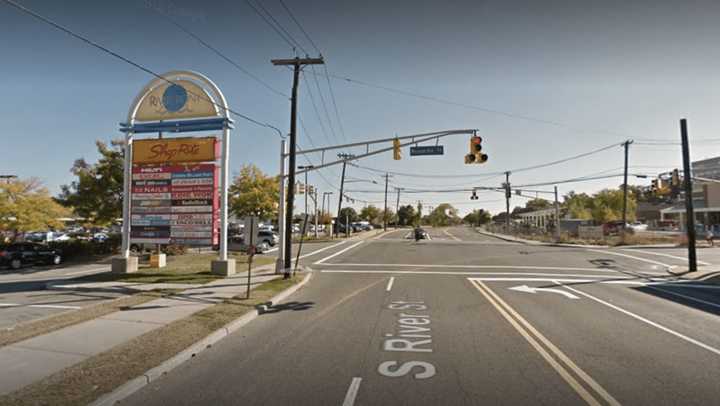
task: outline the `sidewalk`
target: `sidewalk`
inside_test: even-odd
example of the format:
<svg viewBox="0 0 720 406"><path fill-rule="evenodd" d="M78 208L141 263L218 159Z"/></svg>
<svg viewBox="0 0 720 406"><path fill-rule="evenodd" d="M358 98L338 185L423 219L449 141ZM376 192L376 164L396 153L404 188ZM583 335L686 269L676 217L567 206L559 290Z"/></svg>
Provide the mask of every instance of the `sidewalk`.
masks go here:
<svg viewBox="0 0 720 406"><path fill-rule="evenodd" d="M584 245L578 244L560 243L542 242L544 241L530 240L516 237L503 234L498 234L475 228L478 233L479 233L497 238L507 241L512 242L516 242L531 245L549 246L560 247L585 248L611 248L606 245Z"/></svg>
<svg viewBox="0 0 720 406"><path fill-rule="evenodd" d="M170 297L154 300L91 320L0 348L0 362L2 366L4 378L0 381L0 395L7 394L61 370L157 328L183 318L232 297L245 294L248 273L244 272L230 278L214 281L204 285L196 285ZM281 277L269 272L259 273L253 272L251 289L263 283ZM103 289L109 286L96 286Z"/></svg>
<svg viewBox="0 0 720 406"><path fill-rule="evenodd" d="M693 282L707 284L713 284L720 285L720 266L714 265L709 266L700 266L696 272L688 273L688 266L678 267L674 267L668 271L671 274L678 277L677 281Z"/></svg>

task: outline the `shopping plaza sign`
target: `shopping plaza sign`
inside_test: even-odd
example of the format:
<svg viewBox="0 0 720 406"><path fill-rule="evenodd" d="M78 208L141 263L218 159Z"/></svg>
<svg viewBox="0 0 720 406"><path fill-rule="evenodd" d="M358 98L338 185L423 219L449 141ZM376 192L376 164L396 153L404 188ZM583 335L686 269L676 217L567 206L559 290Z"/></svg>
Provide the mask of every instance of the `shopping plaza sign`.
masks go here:
<svg viewBox="0 0 720 406"><path fill-rule="evenodd" d="M225 98L215 84L206 77L195 72L173 71L152 80L137 96L130 109L127 122L121 124L121 131L126 132L123 219L123 257L128 257L130 243L175 244L190 246L220 246L220 260L227 260L227 206L229 131L232 127ZM189 137L172 137L173 133L222 131L221 141L215 136ZM134 139L140 134L148 134L148 138Z"/></svg>

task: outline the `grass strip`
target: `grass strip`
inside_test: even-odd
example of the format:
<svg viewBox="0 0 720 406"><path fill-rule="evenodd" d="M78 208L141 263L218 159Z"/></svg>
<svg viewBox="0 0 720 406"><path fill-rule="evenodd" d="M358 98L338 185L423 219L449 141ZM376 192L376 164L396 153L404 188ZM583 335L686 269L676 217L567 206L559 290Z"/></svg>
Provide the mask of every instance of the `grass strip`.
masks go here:
<svg viewBox="0 0 720 406"><path fill-rule="evenodd" d="M177 292L176 290L164 290L160 291L152 291L142 292L129 296L127 296L79 309L54 315L41 319L18 324L11 328L0 330L0 347L15 343L86 321L101 317L108 314L133 306L141 304Z"/></svg>
<svg viewBox="0 0 720 406"><path fill-rule="evenodd" d="M304 274L287 280L277 279L262 284L252 291L250 299L233 298L156 329L56 373L44 379L5 396L0 397L0 405L70 405L87 404L162 363L223 326L266 302L279 292L301 281Z"/></svg>
<svg viewBox="0 0 720 406"><path fill-rule="evenodd" d="M166 267L158 269L145 266L135 273L121 274L108 272L90 275L73 280L73 282L112 282L117 281L131 283L169 283L192 284L204 284L219 279L223 279L222 276L212 274L210 269L211 261L217 258L217 254L213 253L206 254L190 254L168 257L168 262ZM236 260L237 271L246 271L249 256L238 254L231 254L230 257ZM269 257L255 256L253 260L253 268L274 263L276 259Z"/></svg>

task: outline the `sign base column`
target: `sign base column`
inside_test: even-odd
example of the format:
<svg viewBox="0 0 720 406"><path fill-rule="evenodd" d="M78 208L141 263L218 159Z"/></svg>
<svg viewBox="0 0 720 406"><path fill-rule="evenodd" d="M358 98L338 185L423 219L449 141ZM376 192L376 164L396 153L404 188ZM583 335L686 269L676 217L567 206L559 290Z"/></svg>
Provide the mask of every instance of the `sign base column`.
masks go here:
<svg viewBox="0 0 720 406"><path fill-rule="evenodd" d="M230 259L226 260L213 260L211 264L211 272L216 275L225 276L231 276L236 274L236 263L235 259Z"/></svg>
<svg viewBox="0 0 720 406"><path fill-rule="evenodd" d="M134 273L138 271L138 257L130 256L126 258L122 257L113 257L111 260L111 273Z"/></svg>

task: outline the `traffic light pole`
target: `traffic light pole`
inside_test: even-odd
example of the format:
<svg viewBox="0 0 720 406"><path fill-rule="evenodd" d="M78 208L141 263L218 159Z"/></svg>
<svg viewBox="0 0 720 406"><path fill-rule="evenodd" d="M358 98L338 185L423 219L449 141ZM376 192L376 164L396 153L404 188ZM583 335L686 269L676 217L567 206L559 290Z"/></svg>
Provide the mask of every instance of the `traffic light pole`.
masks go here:
<svg viewBox="0 0 720 406"><path fill-rule="evenodd" d="M305 65L325 64L322 58L296 58L290 59L283 59L271 60L271 63L276 66L293 66L293 81L291 99L291 108L289 145L288 188L286 208L285 229L285 255L283 267L284 271L284 279L290 278L290 271L292 259L292 224L294 200L294 190L296 166L297 140L296 123L297 125L297 95L300 69Z"/></svg>
<svg viewBox="0 0 720 406"><path fill-rule="evenodd" d="M696 239L694 209L692 197L692 185L691 166L689 150L687 123L687 119L681 119L680 123L681 129L682 156L683 160L683 168L685 179L686 224L688 241L688 272L697 272Z"/></svg>
<svg viewBox="0 0 720 406"><path fill-rule="evenodd" d="M348 154L338 154L338 158L344 159L343 164L341 179L339 200L338 201L338 210L335 224L332 231L337 238L340 224L340 213L342 206L343 193L344 187L346 169L347 161L345 160L352 158L352 155Z"/></svg>

